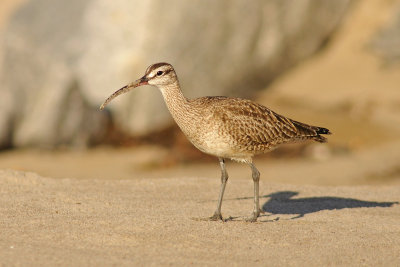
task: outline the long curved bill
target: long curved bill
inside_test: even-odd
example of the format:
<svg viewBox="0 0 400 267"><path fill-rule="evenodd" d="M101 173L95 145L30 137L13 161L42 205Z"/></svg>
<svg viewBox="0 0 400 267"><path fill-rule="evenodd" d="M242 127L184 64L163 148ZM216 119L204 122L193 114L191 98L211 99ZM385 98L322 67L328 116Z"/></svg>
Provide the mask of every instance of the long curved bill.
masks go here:
<svg viewBox="0 0 400 267"><path fill-rule="evenodd" d="M108 97L105 101L100 107L100 110L103 110L105 107L107 105L116 97L133 89L134 88L135 88L142 85L146 85L148 84L148 80L147 79L143 77L143 78L137 80L121 88Z"/></svg>

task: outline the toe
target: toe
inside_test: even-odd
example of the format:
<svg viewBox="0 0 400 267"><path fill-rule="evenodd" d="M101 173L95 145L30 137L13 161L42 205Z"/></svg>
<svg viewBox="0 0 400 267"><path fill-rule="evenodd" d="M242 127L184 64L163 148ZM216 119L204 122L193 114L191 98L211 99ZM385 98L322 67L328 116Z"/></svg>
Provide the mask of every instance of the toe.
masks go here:
<svg viewBox="0 0 400 267"><path fill-rule="evenodd" d="M214 215L210 217L202 218L192 218L193 220L200 221L220 221L218 220L224 221L224 220L221 214L215 213L214 214Z"/></svg>

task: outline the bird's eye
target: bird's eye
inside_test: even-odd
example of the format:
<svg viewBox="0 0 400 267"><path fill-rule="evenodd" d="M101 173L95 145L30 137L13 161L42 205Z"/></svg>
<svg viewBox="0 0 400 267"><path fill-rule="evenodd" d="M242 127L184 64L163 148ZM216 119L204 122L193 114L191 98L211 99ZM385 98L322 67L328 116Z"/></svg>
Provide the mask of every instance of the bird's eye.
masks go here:
<svg viewBox="0 0 400 267"><path fill-rule="evenodd" d="M163 73L163 71L159 71L155 74L158 76L161 76Z"/></svg>

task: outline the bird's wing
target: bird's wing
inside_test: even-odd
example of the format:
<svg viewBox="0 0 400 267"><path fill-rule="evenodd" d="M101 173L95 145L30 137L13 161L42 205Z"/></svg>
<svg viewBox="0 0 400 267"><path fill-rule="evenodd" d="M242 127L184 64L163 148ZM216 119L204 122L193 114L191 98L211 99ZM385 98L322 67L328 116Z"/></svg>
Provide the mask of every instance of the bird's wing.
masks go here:
<svg viewBox="0 0 400 267"><path fill-rule="evenodd" d="M309 125L298 123L300 127L296 126L297 122L276 113L266 107L249 100L230 98L221 98L220 101L216 101L212 106L213 110L213 115L216 121L220 122L221 131L227 132L237 141L238 145L243 144L249 150L256 150L261 151L270 149L277 145L284 143L293 142L300 140L311 138L317 135L316 131L311 128L305 128Z"/></svg>

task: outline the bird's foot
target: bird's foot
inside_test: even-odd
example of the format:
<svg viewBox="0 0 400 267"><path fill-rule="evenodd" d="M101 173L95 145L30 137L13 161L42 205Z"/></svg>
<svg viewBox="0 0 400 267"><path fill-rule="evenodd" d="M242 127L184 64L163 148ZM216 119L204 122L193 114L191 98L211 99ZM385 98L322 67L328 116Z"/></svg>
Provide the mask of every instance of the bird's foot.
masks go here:
<svg viewBox="0 0 400 267"><path fill-rule="evenodd" d="M225 222L234 219L231 217L229 217L225 219L223 218L221 213L215 212L213 216L204 218L192 218L193 220L200 221L217 221L222 220L220 221Z"/></svg>
<svg viewBox="0 0 400 267"><path fill-rule="evenodd" d="M259 216L257 216L254 214L249 217L245 218L245 221L248 222L256 222L258 217Z"/></svg>
<svg viewBox="0 0 400 267"><path fill-rule="evenodd" d="M252 215L249 217L245 218L245 221L248 222L256 222L258 217L260 216L260 213L264 213L266 212L261 209L257 210L259 211L253 211Z"/></svg>

